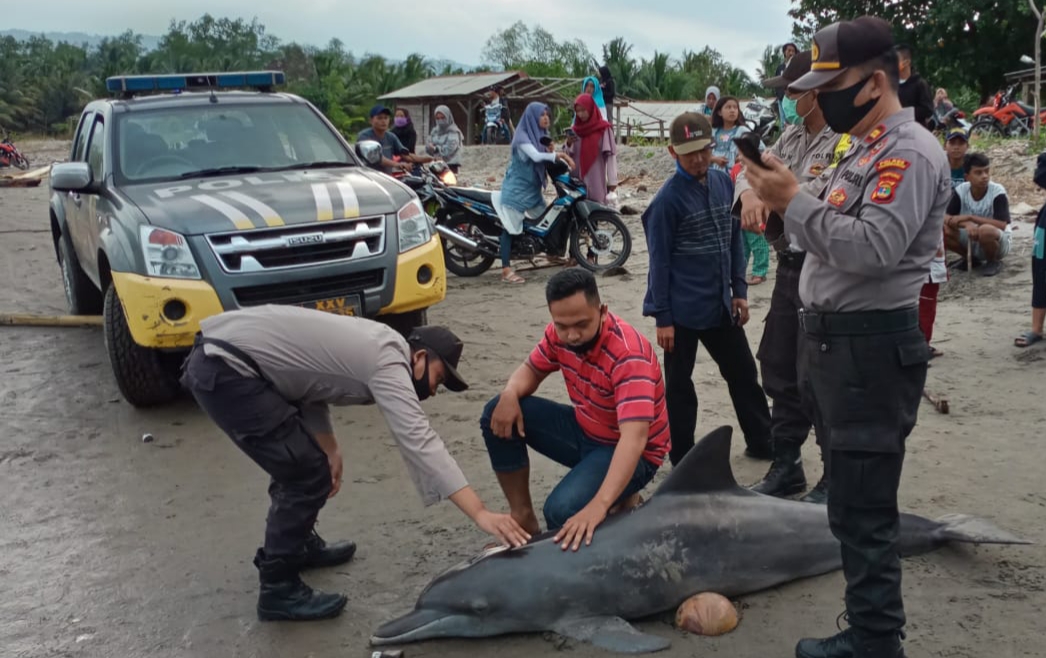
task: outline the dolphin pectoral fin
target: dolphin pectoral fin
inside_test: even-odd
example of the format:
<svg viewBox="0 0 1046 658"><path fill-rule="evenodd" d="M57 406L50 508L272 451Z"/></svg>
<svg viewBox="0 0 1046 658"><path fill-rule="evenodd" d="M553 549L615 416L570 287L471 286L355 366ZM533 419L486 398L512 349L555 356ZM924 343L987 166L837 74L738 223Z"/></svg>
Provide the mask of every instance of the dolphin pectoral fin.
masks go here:
<svg viewBox="0 0 1046 658"><path fill-rule="evenodd" d="M670 640L658 636L642 633L622 618L614 616L594 617L564 621L557 625L553 630L561 635L599 647L612 652L632 654L649 653L667 649L671 644Z"/></svg>

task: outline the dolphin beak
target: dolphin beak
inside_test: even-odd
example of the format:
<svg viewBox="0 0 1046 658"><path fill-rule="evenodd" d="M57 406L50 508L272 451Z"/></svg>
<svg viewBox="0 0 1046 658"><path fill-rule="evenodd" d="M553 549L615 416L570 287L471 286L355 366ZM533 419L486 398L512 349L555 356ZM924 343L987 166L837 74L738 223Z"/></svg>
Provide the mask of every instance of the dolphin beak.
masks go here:
<svg viewBox="0 0 1046 658"><path fill-rule="evenodd" d="M446 636L458 636L469 633L467 627L474 625L475 619L461 615L449 614L438 610L426 609L415 609L414 611L384 624L377 629L371 637L370 643L376 646L406 643Z"/></svg>

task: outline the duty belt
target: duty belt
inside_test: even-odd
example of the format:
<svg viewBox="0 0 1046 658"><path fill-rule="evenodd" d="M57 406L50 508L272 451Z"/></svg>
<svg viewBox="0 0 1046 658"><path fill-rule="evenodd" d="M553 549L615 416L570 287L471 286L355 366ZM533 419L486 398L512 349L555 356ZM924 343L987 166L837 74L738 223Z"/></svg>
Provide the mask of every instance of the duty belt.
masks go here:
<svg viewBox="0 0 1046 658"><path fill-rule="evenodd" d="M799 315L800 323L804 331L809 334L821 336L831 335L842 336L869 335L901 332L918 328L918 307L909 307L895 310L839 313L813 311L800 308Z"/></svg>
<svg viewBox="0 0 1046 658"><path fill-rule="evenodd" d="M265 379L262 370L254 358L241 349L224 340L202 336L202 333L197 333L195 338L194 345L203 345L210 344L216 346L240 360L252 370L261 378Z"/></svg>
<svg viewBox="0 0 1046 658"><path fill-rule="evenodd" d="M789 250L777 251L777 257L779 265L795 269L801 269L805 260L806 252L798 252Z"/></svg>

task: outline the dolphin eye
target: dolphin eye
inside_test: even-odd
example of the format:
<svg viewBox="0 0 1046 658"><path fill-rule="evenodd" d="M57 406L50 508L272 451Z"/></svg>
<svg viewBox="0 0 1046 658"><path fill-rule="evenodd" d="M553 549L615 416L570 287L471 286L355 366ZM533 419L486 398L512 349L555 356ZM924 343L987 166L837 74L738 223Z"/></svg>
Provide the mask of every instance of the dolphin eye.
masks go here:
<svg viewBox="0 0 1046 658"><path fill-rule="evenodd" d="M477 599L472 602L471 606L474 613L478 614L482 614L487 612L489 608L488 602L484 599Z"/></svg>

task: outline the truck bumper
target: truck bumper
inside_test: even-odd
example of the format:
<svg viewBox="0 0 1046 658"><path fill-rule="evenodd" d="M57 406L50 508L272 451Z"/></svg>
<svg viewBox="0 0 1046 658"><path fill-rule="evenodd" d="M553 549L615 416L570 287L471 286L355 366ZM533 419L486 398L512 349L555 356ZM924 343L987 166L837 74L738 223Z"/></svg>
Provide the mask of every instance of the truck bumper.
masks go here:
<svg viewBox="0 0 1046 658"><path fill-rule="evenodd" d="M158 278L123 272L112 272L112 280L122 305L131 334L136 343L144 347L163 349L187 348L192 345L201 320L233 308L225 308L215 288L207 281ZM376 315L398 314L427 308L446 298L446 273L442 248L438 237L433 236L429 243L397 256L395 272L386 272L386 278L394 278L392 301L379 309ZM300 305L343 313L348 309L304 303Z"/></svg>

